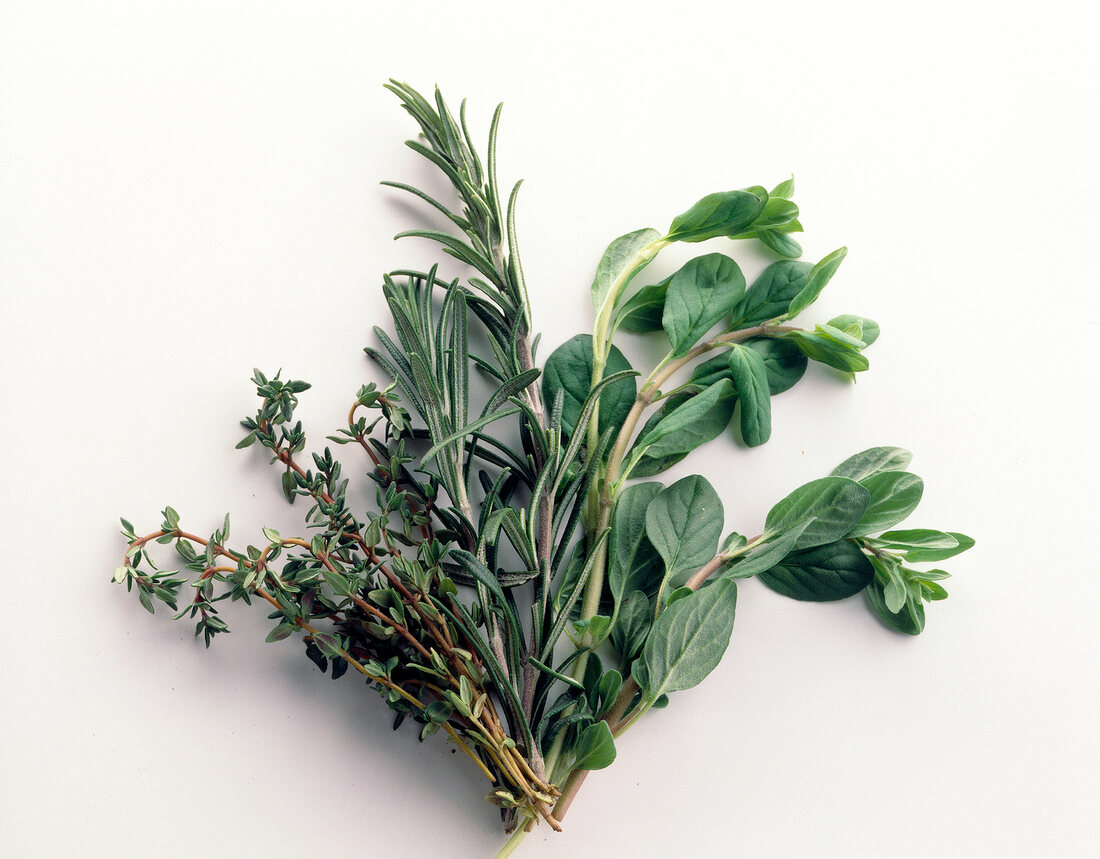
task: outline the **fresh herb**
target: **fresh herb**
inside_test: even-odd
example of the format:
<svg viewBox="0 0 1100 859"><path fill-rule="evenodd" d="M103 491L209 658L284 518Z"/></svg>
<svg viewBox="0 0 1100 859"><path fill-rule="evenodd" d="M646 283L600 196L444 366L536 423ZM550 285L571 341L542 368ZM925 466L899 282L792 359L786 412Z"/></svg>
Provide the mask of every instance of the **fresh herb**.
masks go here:
<svg viewBox="0 0 1100 859"><path fill-rule="evenodd" d="M191 621L207 644L227 630L224 603L260 601L273 625L267 641L295 638L322 673L361 675L394 712L394 726L414 722L420 740L442 731L483 773L510 837L503 856L540 820L557 829L588 772L614 762L617 738L646 711L667 706L670 694L698 685L722 658L733 629L739 580L755 576L776 592L798 600L837 601L865 591L870 608L893 630L915 635L925 628L925 603L946 598L941 569L926 569L974 545L963 533L897 528L919 504L924 483L907 469L911 456L894 446L863 451L774 504L759 535L728 534L720 496L704 476L692 475L667 486L651 479L718 437L738 438L749 448L766 443L772 431L771 398L797 384L812 359L850 377L869 368L865 351L880 335L873 321L850 314L808 327L793 321L815 301L846 257L843 247L815 263L801 261L793 180L708 195L672 219L667 230L639 229L610 242L590 287L596 323L536 364L537 344L515 230L516 185L502 194L495 158L500 109L494 114L483 161L467 127L464 102L456 120L439 93L430 101L396 80L388 85L419 126L420 136L407 144L449 179L455 197L442 202L411 186L390 182L442 213L454 228L400 233L437 242L460 275L398 270L382 278L393 326L366 349L385 381L361 387L332 444L351 446L368 461L375 502L369 511L349 506L348 480L330 447L311 455L295 409L308 384L254 371L260 404L237 447L259 444L270 452L283 496L306 507L303 537L265 529L255 545L231 544L229 518L210 536L188 532L169 506L158 529L142 536L124 519L125 557L115 574L151 613L158 602ZM645 284L642 272L668 245L722 239L757 241L780 258L749 285L736 260L721 251L697 256L661 282ZM668 354L647 372L635 371L613 341L623 332L664 336ZM161 571L149 551L155 543L174 546L181 569Z"/></svg>

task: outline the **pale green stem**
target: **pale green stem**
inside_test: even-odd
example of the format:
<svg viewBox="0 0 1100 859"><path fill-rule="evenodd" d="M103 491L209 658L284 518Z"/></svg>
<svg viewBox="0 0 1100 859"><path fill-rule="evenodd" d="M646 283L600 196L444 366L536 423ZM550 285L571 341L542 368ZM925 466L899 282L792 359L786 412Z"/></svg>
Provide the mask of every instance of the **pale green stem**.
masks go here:
<svg viewBox="0 0 1100 859"><path fill-rule="evenodd" d="M526 826L528 820L523 820L517 827L498 853L496 855L495 859L505 859L513 854L525 837L527 833Z"/></svg>

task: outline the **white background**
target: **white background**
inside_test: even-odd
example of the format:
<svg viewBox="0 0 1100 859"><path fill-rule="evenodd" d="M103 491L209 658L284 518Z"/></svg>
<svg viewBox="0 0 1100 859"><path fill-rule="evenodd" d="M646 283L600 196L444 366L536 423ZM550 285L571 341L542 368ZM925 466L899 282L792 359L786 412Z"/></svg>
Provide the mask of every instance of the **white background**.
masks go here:
<svg viewBox="0 0 1100 859"><path fill-rule="evenodd" d="M294 644L266 645L262 610L232 612L233 633L206 652L185 624L150 616L109 578L123 551L118 514L151 531L168 503L200 534L232 510L236 538L256 541L262 523L290 531L298 521L257 449L235 453L239 418L253 411L253 365L312 381L299 412L316 443L338 427L360 382L380 378L359 350L388 319L379 291L381 271L432 262L433 247L391 235L434 219L378 182L387 178L440 187L403 141L414 127L381 85L390 75L470 101L470 119L482 138L494 103L503 99L501 176L524 179L519 228L543 352L591 324L587 285L606 242L629 230L666 223L704 193L796 176L809 259L846 244L851 253L809 319L859 312L883 324L868 371L853 387L819 367L774 403L774 438L751 452L726 439L689 458L673 476L703 470L723 495L729 527L752 534L773 501L858 450L880 443L909 447L928 488L912 525L967 531L979 545L951 562L950 600L930 606L927 632L914 640L885 630L858 599L826 605L789 602L754 582L743 584L733 644L715 674L628 733L613 768L591 775L559 836L541 828L522 848L528 856L1011 857L1095 855L1099 734L1096 532L1097 125L1096 23L1059 2L607 4L364 3L3 3L0 7L0 255L4 439L0 853L12 856L380 855L489 856L502 842L483 780L442 741L390 733L388 713L361 683L323 679ZM762 252L717 242L669 251L657 274L704 250L733 251L751 276L769 260ZM642 365L657 347L636 340L626 351Z"/></svg>

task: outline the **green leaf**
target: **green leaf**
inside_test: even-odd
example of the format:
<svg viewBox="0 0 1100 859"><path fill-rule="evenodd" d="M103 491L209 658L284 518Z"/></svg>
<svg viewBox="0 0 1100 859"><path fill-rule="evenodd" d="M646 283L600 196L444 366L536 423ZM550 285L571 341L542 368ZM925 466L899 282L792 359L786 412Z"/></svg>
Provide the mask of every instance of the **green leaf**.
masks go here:
<svg viewBox="0 0 1100 859"><path fill-rule="evenodd" d="M861 518L870 501L870 493L862 486L847 478L831 476L812 481L795 490L771 509L766 518L765 533L781 534L809 520L808 525L793 548L802 549L824 544L844 537Z"/></svg>
<svg viewBox="0 0 1100 859"><path fill-rule="evenodd" d="M296 624L289 622L284 622L275 627L268 635L265 640L267 643L271 643L283 640L290 636L296 629Z"/></svg>
<svg viewBox="0 0 1100 859"><path fill-rule="evenodd" d="M646 228L622 236L611 242L600 260L591 289L593 307L598 315L607 299L613 286L619 278L627 277L617 288L621 289L648 261L639 266L632 272L628 273L627 268L635 259L640 251L648 245L662 238L656 229Z"/></svg>
<svg viewBox="0 0 1100 859"><path fill-rule="evenodd" d="M750 338L739 345L757 352L763 361L767 375L769 392L773 395L786 391L799 381L805 373L808 360L796 346L788 341L769 338ZM720 354L696 366L687 384L703 389L723 378L733 379L728 355Z"/></svg>
<svg viewBox="0 0 1100 859"><path fill-rule="evenodd" d="M543 388L546 402L553 403L558 390L564 394L562 417L563 429L571 436L592 384L593 344L591 335L581 334L575 336L556 349L547 360L543 374ZM636 380L632 377L625 377L608 386L600 398L599 429L601 435L609 427L621 426L632 408L637 394ZM632 368L618 348L611 345L604 373L605 377Z"/></svg>
<svg viewBox="0 0 1100 859"><path fill-rule="evenodd" d="M832 475L850 478L857 481L861 481L875 474L892 471L905 471L912 459L912 453L899 447L882 446L868 449L854 455L843 462L832 471Z"/></svg>
<svg viewBox="0 0 1100 859"><path fill-rule="evenodd" d="M794 182L794 177L792 176L777 185L769 192L769 199L774 198L792 199L795 187Z"/></svg>
<svg viewBox="0 0 1100 859"><path fill-rule="evenodd" d="M957 540L958 545L953 547L936 548L924 547L910 548L906 553L906 560L913 563L935 562L949 558L968 550L975 544L975 540L969 536L956 532L945 532Z"/></svg>
<svg viewBox="0 0 1100 859"><path fill-rule="evenodd" d="M918 505L922 497L924 485L920 477L905 471L887 471L872 475L858 482L870 492L870 502L860 521L848 536L855 537L875 533L890 527L907 518Z"/></svg>
<svg viewBox="0 0 1100 859"><path fill-rule="evenodd" d="M768 266L746 291L744 296L731 311L731 330L739 330L755 326L786 315L792 301L802 290L814 266L810 262L782 260Z"/></svg>
<svg viewBox="0 0 1100 859"><path fill-rule="evenodd" d="M673 275L668 285L662 320L663 327L672 345L671 357L678 358L683 356L735 306L745 292L745 282L743 274L735 261L719 252L692 259Z"/></svg>
<svg viewBox="0 0 1100 859"><path fill-rule="evenodd" d="M643 287L622 305L615 323L616 327L626 331L637 333L650 333L662 330L662 319L670 278L661 282Z"/></svg>
<svg viewBox="0 0 1100 859"><path fill-rule="evenodd" d="M932 529L910 529L885 532L869 540L873 545L906 555L908 560L915 561L910 555L915 550L919 556L922 551L929 550L941 552L946 551L956 555L960 542L953 534ZM950 555L933 558L939 560Z"/></svg>
<svg viewBox="0 0 1100 859"><path fill-rule="evenodd" d="M798 330L783 332L779 336L792 342L809 358L844 372L852 373L865 371L869 366L869 361L856 346L841 341L829 335L821 325L813 332Z"/></svg>
<svg viewBox="0 0 1100 859"><path fill-rule="evenodd" d="M285 498L292 504L296 498L297 481L293 472L288 470L283 473L281 479L281 487Z"/></svg>
<svg viewBox="0 0 1100 859"><path fill-rule="evenodd" d="M733 628L736 605L736 584L730 579L719 579L691 595L675 602L664 611L654 623L639 659L633 664L632 675L642 689L646 702L652 702L662 695L696 686L717 666L728 645Z"/></svg>
<svg viewBox="0 0 1100 859"><path fill-rule="evenodd" d="M599 721L587 726L581 734L573 750L575 757L574 768L580 770L596 770L605 768L615 761L616 753L614 742L609 725L604 721Z"/></svg>
<svg viewBox="0 0 1100 859"><path fill-rule="evenodd" d="M847 598L864 589L874 579L874 569L861 550L847 540L843 539L790 554L781 563L759 575L759 579L776 592L794 599L809 601L831 601Z"/></svg>
<svg viewBox="0 0 1100 859"><path fill-rule="evenodd" d="M731 381L724 379L697 395L691 397L666 413L650 427L648 423L636 441L631 453L632 458L644 454L649 460L659 460L671 457L681 458L696 448L721 434L729 423L734 411L736 396Z"/></svg>
<svg viewBox="0 0 1100 859"><path fill-rule="evenodd" d="M794 548L802 534L809 526L813 520L807 519L781 534L776 535L754 546L723 569L722 576L730 578L746 578L769 570L789 555Z"/></svg>
<svg viewBox="0 0 1100 859"><path fill-rule="evenodd" d="M647 507L645 522L646 534L665 564L664 578L659 593L670 583L674 587L682 585L692 573L715 557L724 524L724 515L721 500L709 482L700 475L691 475L662 490Z"/></svg>
<svg viewBox="0 0 1100 859"><path fill-rule="evenodd" d="M640 591L648 597L655 594L662 578L663 562L646 534L646 512L650 504L664 488L660 483L651 482L628 485L619 495L612 517L608 556L608 585L618 613L622 597L632 591Z"/></svg>
<svg viewBox="0 0 1100 859"><path fill-rule="evenodd" d="M896 631L911 635L917 635L923 630L925 623L925 613L923 603L918 599L908 596L897 612L893 612L887 607L885 594L883 586L876 578L866 590L870 604L875 612L885 624Z"/></svg>
<svg viewBox="0 0 1100 859"><path fill-rule="evenodd" d="M628 593L617 605L617 615L612 627L610 636L612 644L626 663L631 660L641 651L652 624L653 613L649 597L639 589Z"/></svg>
<svg viewBox="0 0 1100 859"><path fill-rule="evenodd" d="M707 195L685 212L673 219L666 238L671 241L698 242L722 236L734 236L748 228L763 210L768 196L762 189L721 192Z"/></svg>
<svg viewBox="0 0 1100 859"><path fill-rule="evenodd" d="M851 334L868 346L875 342L878 338L880 333L880 326L872 320L851 314L844 314L829 321L828 326L844 331Z"/></svg>
<svg viewBox="0 0 1100 859"><path fill-rule="evenodd" d="M795 259L802 255L803 249L800 243L786 234L773 229L761 229L756 232L755 237L763 244L780 256L790 259Z"/></svg>
<svg viewBox="0 0 1100 859"><path fill-rule="evenodd" d="M847 253L847 247L842 247L829 254L813 266L807 277L805 282L798 294L792 300L786 314L787 318L793 318L815 301L845 258Z"/></svg>
<svg viewBox="0 0 1100 859"><path fill-rule="evenodd" d="M750 447L758 446L769 440L771 429L770 390L767 369L760 354L753 349L735 344L729 351L727 356L740 405L740 426L743 440Z"/></svg>

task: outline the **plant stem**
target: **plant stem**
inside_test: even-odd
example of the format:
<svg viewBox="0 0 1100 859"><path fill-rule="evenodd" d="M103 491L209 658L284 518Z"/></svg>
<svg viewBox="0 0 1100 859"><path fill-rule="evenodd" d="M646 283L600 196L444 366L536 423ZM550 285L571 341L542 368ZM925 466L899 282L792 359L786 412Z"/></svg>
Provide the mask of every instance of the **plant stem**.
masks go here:
<svg viewBox="0 0 1100 859"><path fill-rule="evenodd" d="M526 821L520 823L501 849L496 855L495 859L505 859L513 854L527 834Z"/></svg>

